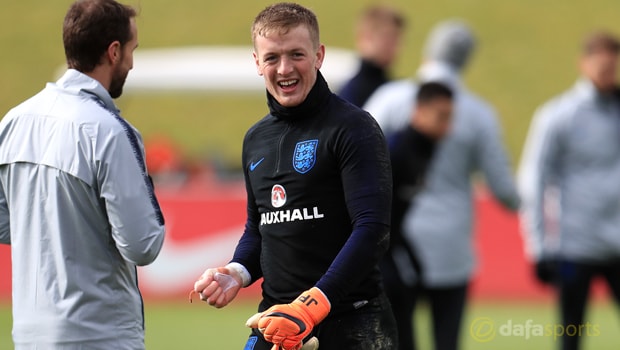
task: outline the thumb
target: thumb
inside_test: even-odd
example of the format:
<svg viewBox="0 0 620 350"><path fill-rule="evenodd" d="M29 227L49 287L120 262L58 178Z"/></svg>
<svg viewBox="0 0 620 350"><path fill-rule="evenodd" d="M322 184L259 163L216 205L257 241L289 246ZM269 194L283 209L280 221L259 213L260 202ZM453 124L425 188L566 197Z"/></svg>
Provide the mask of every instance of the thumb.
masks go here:
<svg viewBox="0 0 620 350"><path fill-rule="evenodd" d="M319 347L319 342L317 338L315 337L313 337L306 342L305 342L301 348L301 350L317 350Z"/></svg>
<svg viewBox="0 0 620 350"><path fill-rule="evenodd" d="M258 322L262 315L262 313L257 313L252 316L246 321L246 326L252 328L258 328Z"/></svg>

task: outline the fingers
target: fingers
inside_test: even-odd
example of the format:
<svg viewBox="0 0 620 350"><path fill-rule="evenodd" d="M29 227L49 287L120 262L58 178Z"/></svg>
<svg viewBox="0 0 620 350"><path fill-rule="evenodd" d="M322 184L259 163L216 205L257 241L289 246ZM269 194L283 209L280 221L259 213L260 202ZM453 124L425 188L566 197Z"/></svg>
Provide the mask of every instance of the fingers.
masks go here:
<svg viewBox="0 0 620 350"><path fill-rule="evenodd" d="M218 281L218 279L228 281L228 279L223 279L221 270L225 271L227 269L221 268L209 268L201 276L198 281L195 282L193 291L200 295L201 300L205 301L210 305L220 308L226 305L228 301L225 295L224 290ZM229 285L227 288L230 289ZM190 299L191 301L191 294Z"/></svg>
<svg viewBox="0 0 620 350"><path fill-rule="evenodd" d="M285 342L286 338L278 334L277 329L274 334L269 334L265 335L265 328L259 328L259 321L266 312L259 312L251 316L246 322L246 326L252 328L258 328L260 332L264 335L266 340L274 344L271 350L285 350L287 349L283 342ZM290 350L317 350L319 343L317 337L313 337L305 343L300 342L294 346L287 348Z"/></svg>
<svg viewBox="0 0 620 350"><path fill-rule="evenodd" d="M246 321L246 326L252 328L258 328L258 322L261 317L263 313L257 313L253 315Z"/></svg>
<svg viewBox="0 0 620 350"><path fill-rule="evenodd" d="M213 281L203 290L202 295L202 300L207 302L210 305L215 306L217 303L219 297L224 295L222 289L216 281Z"/></svg>
<svg viewBox="0 0 620 350"><path fill-rule="evenodd" d="M212 296L214 297L209 298L209 301L210 305L215 306L213 307L220 308L226 306L228 303L228 299L226 294L224 290L220 288L219 290L221 291L218 297ZM213 302L211 301L215 300L212 305L210 302Z"/></svg>
<svg viewBox="0 0 620 350"><path fill-rule="evenodd" d="M309 339L306 343L305 342L301 348L301 350L318 350L319 346L319 343L318 338L317 338L313 336L311 339Z"/></svg>
<svg viewBox="0 0 620 350"><path fill-rule="evenodd" d="M212 280L210 283L203 288L201 292L205 298L210 298L216 294L217 292L218 296L221 291L220 284L216 281Z"/></svg>
<svg viewBox="0 0 620 350"><path fill-rule="evenodd" d="M201 293L207 286L211 284L211 283L214 279L215 272L218 272L214 269L207 269L194 284L194 291Z"/></svg>

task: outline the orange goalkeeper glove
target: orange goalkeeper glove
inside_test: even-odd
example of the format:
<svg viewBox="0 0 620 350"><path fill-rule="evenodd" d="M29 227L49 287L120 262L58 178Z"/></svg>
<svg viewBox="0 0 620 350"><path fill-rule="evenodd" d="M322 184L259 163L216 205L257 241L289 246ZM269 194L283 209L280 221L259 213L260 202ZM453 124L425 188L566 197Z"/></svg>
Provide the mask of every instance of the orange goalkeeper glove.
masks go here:
<svg viewBox="0 0 620 350"><path fill-rule="evenodd" d="M259 314L259 317L253 316L248 320L247 325L253 328L257 328L263 333L265 340L280 346L286 350L294 350L300 348L303 340L312 331L313 327L319 323L327 316L330 311L331 306L329 301L319 288L314 287L302 293L299 297L290 304L278 304Z"/></svg>

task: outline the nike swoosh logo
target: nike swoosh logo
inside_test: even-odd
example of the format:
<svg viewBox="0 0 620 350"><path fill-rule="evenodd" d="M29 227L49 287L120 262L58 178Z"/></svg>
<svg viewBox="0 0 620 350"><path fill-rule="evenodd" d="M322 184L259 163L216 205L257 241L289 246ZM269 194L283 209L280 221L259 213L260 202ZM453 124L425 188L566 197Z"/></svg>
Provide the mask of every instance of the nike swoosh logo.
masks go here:
<svg viewBox="0 0 620 350"><path fill-rule="evenodd" d="M258 165L265 159L264 157L262 158L255 163L253 162L251 163L249 169L251 172L255 170Z"/></svg>

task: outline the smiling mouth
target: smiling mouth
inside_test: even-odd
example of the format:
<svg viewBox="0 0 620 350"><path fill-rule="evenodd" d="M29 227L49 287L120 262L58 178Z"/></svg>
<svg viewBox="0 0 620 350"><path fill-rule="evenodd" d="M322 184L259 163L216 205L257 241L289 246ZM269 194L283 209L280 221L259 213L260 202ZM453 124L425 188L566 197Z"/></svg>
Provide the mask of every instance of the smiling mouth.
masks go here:
<svg viewBox="0 0 620 350"><path fill-rule="evenodd" d="M281 81L277 84L283 89L288 90L293 88L297 85L299 81L296 79L292 80Z"/></svg>

